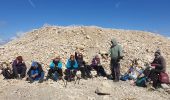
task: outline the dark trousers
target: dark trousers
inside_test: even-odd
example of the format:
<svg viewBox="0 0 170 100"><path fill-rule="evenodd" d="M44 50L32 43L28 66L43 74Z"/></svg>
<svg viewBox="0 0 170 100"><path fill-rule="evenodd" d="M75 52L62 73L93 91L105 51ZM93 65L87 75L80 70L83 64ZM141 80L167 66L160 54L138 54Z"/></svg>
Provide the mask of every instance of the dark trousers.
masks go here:
<svg viewBox="0 0 170 100"><path fill-rule="evenodd" d="M88 77L90 77L90 66L86 65L82 65L84 66L79 66L79 70L81 71L81 75L83 78Z"/></svg>
<svg viewBox="0 0 170 100"><path fill-rule="evenodd" d="M96 65L93 65L90 67L95 68L93 69L97 71L97 75L102 76L104 76L105 78L106 74L106 73L103 67L104 66L98 65L100 66Z"/></svg>
<svg viewBox="0 0 170 100"><path fill-rule="evenodd" d="M69 78L74 78L76 76L77 70L78 69L67 69L65 70L66 74L66 77Z"/></svg>
<svg viewBox="0 0 170 100"><path fill-rule="evenodd" d="M115 80L119 81L120 75L120 63L116 61L118 60L111 60L111 69L113 80Z"/></svg>
<svg viewBox="0 0 170 100"><path fill-rule="evenodd" d="M23 78L26 76L26 68L27 70L26 66L21 66L18 68L17 66L13 66L13 73L15 78L19 78L19 73L20 75L20 77Z"/></svg>
<svg viewBox="0 0 170 100"><path fill-rule="evenodd" d="M35 78L31 77L33 75L29 75L30 78L35 81L39 80L43 80L44 78L44 74L46 73L42 72L40 74L39 72L39 76L38 74Z"/></svg>
<svg viewBox="0 0 170 100"><path fill-rule="evenodd" d="M161 72L161 70L156 69L152 69L150 72L150 73L148 77L149 78L150 78L152 82L153 80L153 87L156 88L157 88L160 83L159 78L159 76Z"/></svg>
<svg viewBox="0 0 170 100"><path fill-rule="evenodd" d="M5 68L4 70L3 68L2 75L3 75L5 79L12 79L13 78L13 74L11 74L9 70Z"/></svg>
<svg viewBox="0 0 170 100"><path fill-rule="evenodd" d="M53 73L54 74L56 71L59 76L63 76L63 74L62 69L57 68L59 69L52 69L50 68L48 72L48 76L51 77Z"/></svg>

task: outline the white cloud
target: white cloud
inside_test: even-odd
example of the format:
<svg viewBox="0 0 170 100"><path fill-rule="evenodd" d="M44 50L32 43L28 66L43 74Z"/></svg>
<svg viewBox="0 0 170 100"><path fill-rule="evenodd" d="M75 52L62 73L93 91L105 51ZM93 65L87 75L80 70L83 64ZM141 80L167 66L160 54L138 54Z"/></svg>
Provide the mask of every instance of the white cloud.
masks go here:
<svg viewBox="0 0 170 100"><path fill-rule="evenodd" d="M120 2L116 2L118 3L115 3L115 8L119 8L120 6Z"/></svg>
<svg viewBox="0 0 170 100"><path fill-rule="evenodd" d="M0 45L4 44L5 42L6 44L6 41L0 38Z"/></svg>
<svg viewBox="0 0 170 100"><path fill-rule="evenodd" d="M32 0L28 0L28 1L33 8L35 8L36 7L33 1Z"/></svg>
<svg viewBox="0 0 170 100"><path fill-rule="evenodd" d="M170 39L170 37L167 38Z"/></svg>
<svg viewBox="0 0 170 100"><path fill-rule="evenodd" d="M15 36L10 38L10 40L14 40L19 38L25 35L25 32L21 31L17 31L19 32L16 32Z"/></svg>

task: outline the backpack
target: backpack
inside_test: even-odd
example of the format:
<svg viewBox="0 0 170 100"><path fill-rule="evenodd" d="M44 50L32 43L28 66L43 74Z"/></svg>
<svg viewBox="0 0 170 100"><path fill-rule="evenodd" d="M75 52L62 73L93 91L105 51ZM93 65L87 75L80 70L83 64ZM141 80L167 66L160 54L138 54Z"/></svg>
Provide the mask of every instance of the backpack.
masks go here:
<svg viewBox="0 0 170 100"><path fill-rule="evenodd" d="M170 82L168 74L164 72L161 72L159 76L159 80L161 83L170 84Z"/></svg>
<svg viewBox="0 0 170 100"><path fill-rule="evenodd" d="M146 79L148 78L144 77L140 77L142 78L138 78L135 83L136 83L136 86L142 87L146 87Z"/></svg>

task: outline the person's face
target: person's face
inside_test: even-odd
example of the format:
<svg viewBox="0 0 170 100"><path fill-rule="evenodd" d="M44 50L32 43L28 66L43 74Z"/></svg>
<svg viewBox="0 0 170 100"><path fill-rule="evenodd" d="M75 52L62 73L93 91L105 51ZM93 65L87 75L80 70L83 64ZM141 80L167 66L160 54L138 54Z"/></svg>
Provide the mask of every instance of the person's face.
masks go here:
<svg viewBox="0 0 170 100"><path fill-rule="evenodd" d="M35 65L34 67L33 65L33 69L36 69Z"/></svg>
<svg viewBox="0 0 170 100"><path fill-rule="evenodd" d="M82 57L81 53L79 56L78 54L78 58L82 58Z"/></svg>
<svg viewBox="0 0 170 100"><path fill-rule="evenodd" d="M70 60L74 60L74 57L72 56L71 55Z"/></svg>
<svg viewBox="0 0 170 100"><path fill-rule="evenodd" d="M160 56L160 54L156 53L155 54L155 58L159 58Z"/></svg>
<svg viewBox="0 0 170 100"><path fill-rule="evenodd" d="M54 61L59 61L60 59L59 58L55 58Z"/></svg>

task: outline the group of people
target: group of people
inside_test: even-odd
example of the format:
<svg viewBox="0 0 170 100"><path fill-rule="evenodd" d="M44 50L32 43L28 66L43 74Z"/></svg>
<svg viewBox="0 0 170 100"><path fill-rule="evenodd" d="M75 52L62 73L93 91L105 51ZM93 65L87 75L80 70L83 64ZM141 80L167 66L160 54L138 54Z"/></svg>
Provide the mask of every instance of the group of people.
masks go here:
<svg viewBox="0 0 170 100"><path fill-rule="evenodd" d="M98 54L92 60L92 61L90 65L86 64L86 63L83 58L83 54L78 52L75 52L75 54L70 56L71 57L67 59L66 66L66 70L63 71L63 65L60 56L55 57L50 63L48 72L46 78L44 78L45 74L41 64L39 62L33 61L30 68L27 73L27 75L26 74L27 67L23 60L22 56L18 56L13 62L12 65L12 69L8 68L3 69L2 73L6 80L7 79L14 79L12 78L21 79L27 76L26 81L27 80L31 82L38 81L41 83L45 80L51 79L55 81L56 81L63 78L63 75L65 80L70 81L74 80L77 74L77 70L81 72L81 78L85 79L93 77L92 76L91 71L94 70L97 72L97 76L101 76L106 77L109 79L111 79L115 82L119 82L119 80L125 81L128 80L133 80L136 85L140 86L146 86L146 81L152 81L153 83L153 87L157 88L159 84L160 83L161 83L159 76L160 77L161 73L165 73L166 69L166 65L165 60L161 55L161 54L160 50L156 51L155 54L155 58L153 62L150 67L144 68L140 66L139 66L138 62L136 59L132 61L132 64L129 69L124 75L120 75L120 60L123 59L123 53L122 48L117 42L114 38L111 41L111 46L108 53L104 54L104 58L108 58L109 57L111 58L110 65L111 71L111 75L108 75L105 70L101 63L101 60ZM155 67L151 67L151 66L153 66Z"/></svg>

